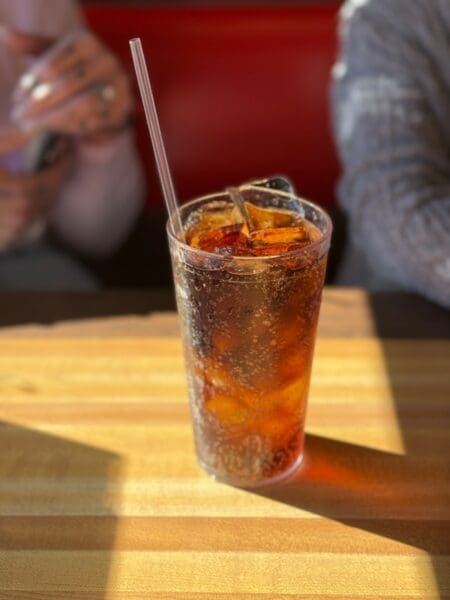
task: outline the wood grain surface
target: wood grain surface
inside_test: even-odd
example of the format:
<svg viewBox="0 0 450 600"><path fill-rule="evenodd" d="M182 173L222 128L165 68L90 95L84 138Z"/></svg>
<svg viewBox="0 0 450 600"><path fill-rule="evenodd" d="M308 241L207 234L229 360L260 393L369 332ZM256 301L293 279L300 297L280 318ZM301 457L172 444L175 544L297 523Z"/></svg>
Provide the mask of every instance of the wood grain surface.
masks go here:
<svg viewBox="0 0 450 600"><path fill-rule="evenodd" d="M27 295L0 296L0 599L187 600L272 600L292 598L450 598L450 367L449 314L416 298L407 296L369 296L360 290L325 290L308 413L305 463L296 475L281 485L249 492L215 482L200 470L195 460L176 315L158 298L142 293L89 296L35 296L35 308L26 311Z"/></svg>

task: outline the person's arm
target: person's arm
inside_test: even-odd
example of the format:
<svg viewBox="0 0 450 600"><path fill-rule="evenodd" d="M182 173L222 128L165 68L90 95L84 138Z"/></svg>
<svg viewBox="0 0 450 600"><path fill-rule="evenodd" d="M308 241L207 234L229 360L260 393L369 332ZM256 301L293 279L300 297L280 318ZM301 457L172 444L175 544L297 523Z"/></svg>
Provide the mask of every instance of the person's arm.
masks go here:
<svg viewBox="0 0 450 600"><path fill-rule="evenodd" d="M71 177L62 188L58 202L54 206L51 222L52 227L63 240L87 255L100 257L110 254L118 247L128 233L142 206L144 193L144 181L139 159L136 152L132 132L127 129L106 142L79 142L76 154L76 164Z"/></svg>
<svg viewBox="0 0 450 600"><path fill-rule="evenodd" d="M445 306L450 306L450 105L444 71L448 77L449 24L441 24L436 3L418 5L402 0L380 0L366 3L347 2L342 12L342 56L334 71L333 100L336 134L344 171L339 193L342 204L349 216L351 233L357 246L374 268L407 290L416 291Z"/></svg>

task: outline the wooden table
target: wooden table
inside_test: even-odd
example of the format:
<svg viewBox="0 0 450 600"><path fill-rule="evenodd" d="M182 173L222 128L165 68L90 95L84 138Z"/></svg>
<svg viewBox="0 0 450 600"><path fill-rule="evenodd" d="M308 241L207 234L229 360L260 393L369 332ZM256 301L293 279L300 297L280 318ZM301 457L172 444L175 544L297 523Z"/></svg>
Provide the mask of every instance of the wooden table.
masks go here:
<svg viewBox="0 0 450 600"><path fill-rule="evenodd" d="M369 296L358 290L329 289L325 291L310 399L304 467L292 481L271 489L249 492L211 481L197 466L194 455L176 314L151 311L168 300L164 294L134 293L87 295L10 295L0 297L0 523L0 599L41 600L65 599L124 600L230 599L345 598L450 598L450 314L415 297L391 295Z"/></svg>

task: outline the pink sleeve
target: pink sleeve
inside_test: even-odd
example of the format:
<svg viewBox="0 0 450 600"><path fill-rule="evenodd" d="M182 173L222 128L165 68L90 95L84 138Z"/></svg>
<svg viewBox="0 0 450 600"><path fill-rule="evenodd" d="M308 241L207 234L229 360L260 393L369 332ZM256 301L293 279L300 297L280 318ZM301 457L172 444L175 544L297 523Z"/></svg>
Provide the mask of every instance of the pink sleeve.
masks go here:
<svg viewBox="0 0 450 600"><path fill-rule="evenodd" d="M143 205L145 187L142 168L135 146L132 131L128 130L104 144L80 144L77 153L77 163L71 178L64 187L51 219L53 228L69 244L84 254L98 257L110 255L119 247L130 231Z"/></svg>
<svg viewBox="0 0 450 600"><path fill-rule="evenodd" d="M0 21L25 33L41 35L47 37L60 37L78 28L83 25L83 18L78 4L72 0L0 0Z"/></svg>

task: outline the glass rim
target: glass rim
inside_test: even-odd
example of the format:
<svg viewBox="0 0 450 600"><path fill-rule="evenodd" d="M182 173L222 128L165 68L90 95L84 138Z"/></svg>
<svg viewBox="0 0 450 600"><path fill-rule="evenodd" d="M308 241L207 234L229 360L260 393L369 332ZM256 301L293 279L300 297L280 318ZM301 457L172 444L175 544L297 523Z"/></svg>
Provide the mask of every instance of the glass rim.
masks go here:
<svg viewBox="0 0 450 600"><path fill-rule="evenodd" d="M259 186L247 185L242 187L253 189L253 188L287 198L295 198L303 204L310 207L322 215L325 222L325 229L319 238L306 246L286 252L277 254L257 256L227 256L195 248L191 246L184 241L179 239L173 229L173 227L170 217L166 223L166 229L169 239L188 250L199 256L223 260L244 261L268 261L281 258L297 256L313 250L331 238L333 227L331 219L327 212L321 207L313 202L299 196L280 190L276 190ZM227 194L226 190L221 192L217 192L194 198L183 204L177 209L180 213L185 208L198 202L210 200Z"/></svg>

